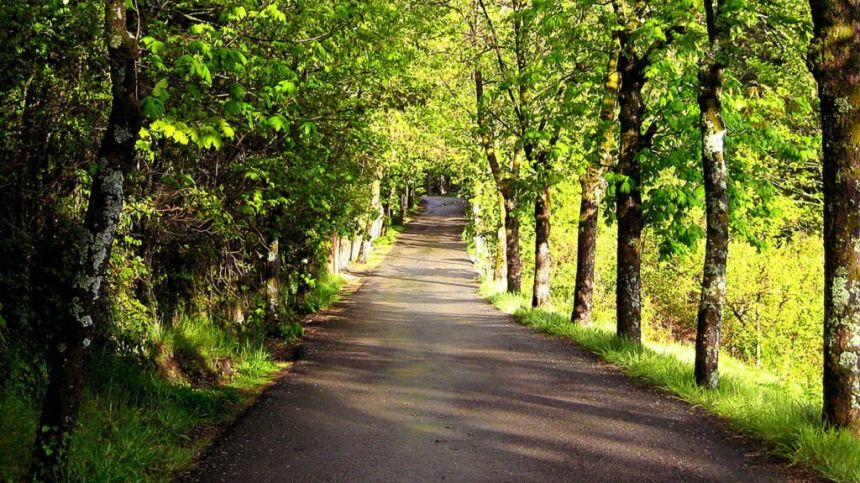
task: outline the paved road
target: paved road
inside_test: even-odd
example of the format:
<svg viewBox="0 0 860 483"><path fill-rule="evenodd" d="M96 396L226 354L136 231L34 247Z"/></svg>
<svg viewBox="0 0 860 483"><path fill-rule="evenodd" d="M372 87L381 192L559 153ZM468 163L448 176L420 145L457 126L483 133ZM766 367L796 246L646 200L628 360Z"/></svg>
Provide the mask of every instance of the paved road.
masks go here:
<svg viewBox="0 0 860 483"><path fill-rule="evenodd" d="M305 354L292 373L277 385L210 451L190 481L297 481L465 481L613 481L784 481L793 478L777 465L749 461L745 446L729 438L713 421L680 402L640 386L566 341L544 337L516 324L477 296L475 276L459 235L463 229L462 204L447 198L430 198L426 213L413 222L389 256L336 318L327 322L306 344Z"/></svg>

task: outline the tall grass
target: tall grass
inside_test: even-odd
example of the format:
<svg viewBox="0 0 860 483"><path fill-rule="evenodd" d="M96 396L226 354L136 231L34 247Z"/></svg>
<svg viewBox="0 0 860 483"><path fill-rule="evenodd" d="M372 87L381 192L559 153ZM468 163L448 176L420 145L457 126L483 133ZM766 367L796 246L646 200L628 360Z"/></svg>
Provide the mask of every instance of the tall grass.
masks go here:
<svg viewBox="0 0 860 483"><path fill-rule="evenodd" d="M705 390L696 385L693 376L694 348L685 345L647 341L641 346L615 337L613 321L601 320L587 328L569 323L569 315L555 310L548 311L531 309L527 294L506 294L495 284L483 282L480 293L501 310L514 315L519 322L540 332L571 339L636 378L666 390L725 419L740 432L762 442L774 454L816 469L823 475L836 481L860 482L860 439L846 431L826 428L821 420L821 398L819 390L811 390L805 382L800 384L785 380L725 355L720 358L720 387L715 390Z"/></svg>

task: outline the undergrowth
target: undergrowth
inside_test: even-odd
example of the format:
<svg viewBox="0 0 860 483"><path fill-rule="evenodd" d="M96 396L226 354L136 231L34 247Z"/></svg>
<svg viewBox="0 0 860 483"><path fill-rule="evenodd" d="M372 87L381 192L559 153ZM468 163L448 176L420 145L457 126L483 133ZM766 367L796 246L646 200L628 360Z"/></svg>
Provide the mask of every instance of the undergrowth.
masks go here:
<svg viewBox="0 0 860 483"><path fill-rule="evenodd" d="M195 317L182 317L171 327L154 323L149 332L151 354L120 354L107 343L94 362L79 419L79 429L73 434L65 473L56 477L63 481L169 481L176 473L192 466L200 452L210 444L218 431L247 407L287 364L274 359L272 341L267 341L260 332L228 327L202 315ZM28 470L38 414L38 397L11 387L0 393L0 481L21 481ZM298 309L300 313L314 313L337 303L347 279L339 275L326 274L315 280ZM381 262L405 228L397 225L376 241L367 264L352 266L357 270L371 269ZM292 318L280 330L280 345L302 336L302 325Z"/></svg>
<svg viewBox="0 0 860 483"><path fill-rule="evenodd" d="M144 361L118 355L106 349L96 358L79 419L79 426L71 442L67 470L56 478L63 481L169 481L174 474L193 465L199 453L210 444L218 429L233 420L243 408L247 407L287 364L274 359L269 347L261 337L254 337L227 330L205 318L184 318L173 328L160 328L154 333L158 340L154 345L171 354L172 364L181 366L181 377L173 377L161 368L169 363ZM19 481L27 473L38 414L37 400L7 392L0 397L0 481ZM336 302L345 279L337 276L324 276L308 295L310 312L323 309Z"/></svg>
<svg viewBox="0 0 860 483"><path fill-rule="evenodd" d="M860 481L860 440L847 431L826 428L821 419L821 391L783 379L724 355L720 359L720 387L715 390L705 390L696 385L693 377L694 349L687 345L647 341L641 346L615 337L613 321L600 320L588 327L570 324L568 315L555 310L537 310L531 308L527 294L508 294L492 283L484 281L480 293L501 310L514 315L519 322L540 332L571 339L611 363L621 368L629 375L666 390L725 419L740 432L763 443L774 454L813 468L834 481Z"/></svg>
<svg viewBox="0 0 860 483"><path fill-rule="evenodd" d="M274 359L272 341L267 341L260 331L228 328L202 315L182 318L172 327L154 324L148 334L151 350L149 355L120 355L107 343L96 357L79 418L79 429L73 434L65 473L55 476L60 481L168 481L177 473L192 466L200 453L211 443L218 431L247 407L287 364ZM27 473L38 416L38 398L23 391L7 390L0 394L0 481L21 481ZM325 274L313 282L298 311L307 315L336 304L347 279L339 275ZM386 235L376 240L367 264L352 266L360 271L379 265L405 227L395 225ZM295 318L282 325L280 345L302 336L302 326Z"/></svg>

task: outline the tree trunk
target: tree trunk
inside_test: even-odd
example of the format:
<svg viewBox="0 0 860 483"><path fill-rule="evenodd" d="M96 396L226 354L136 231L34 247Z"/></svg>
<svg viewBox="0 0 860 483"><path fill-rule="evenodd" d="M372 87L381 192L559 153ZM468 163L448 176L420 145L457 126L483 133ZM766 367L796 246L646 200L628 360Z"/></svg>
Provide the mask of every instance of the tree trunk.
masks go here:
<svg viewBox="0 0 860 483"><path fill-rule="evenodd" d="M588 325L592 322L592 311L597 229L599 213L599 193L602 182L601 170L597 167L589 165L581 180L581 203L578 227L576 277L574 293L574 303L571 318L573 323Z"/></svg>
<svg viewBox="0 0 860 483"><path fill-rule="evenodd" d="M50 84L39 75L34 73L32 80L26 86L26 92L22 112L17 155L19 166L19 172L16 187L16 209L9 209L9 218L13 225L27 233L35 233L32 226L37 213L45 200L38 196L41 175L44 175L46 158L44 151L47 149L48 139L46 133L50 131L41 124L45 121L43 111Z"/></svg>
<svg viewBox="0 0 860 483"><path fill-rule="evenodd" d="M409 182L407 189L407 204L406 208L407 212L413 208L415 204L415 189L412 182Z"/></svg>
<svg viewBox="0 0 860 483"><path fill-rule="evenodd" d="M501 194L498 194L499 206L500 212L502 216L497 221L498 225L497 236L497 246L495 251L494 264L494 280L506 280L506 245L505 232L504 215L506 211L505 207L504 198Z"/></svg>
<svg viewBox="0 0 860 483"><path fill-rule="evenodd" d="M352 235L350 242L350 246L349 261L356 261L360 254L363 236L360 232L356 231Z"/></svg>
<svg viewBox="0 0 860 483"><path fill-rule="evenodd" d="M823 418L831 424L860 433L860 209L860 82L860 8L855 0L811 0L815 39L812 45L810 63L819 88L823 137L825 284L823 404Z"/></svg>
<svg viewBox="0 0 860 483"><path fill-rule="evenodd" d="M340 274L339 257L339 238L337 235L333 235L331 241L331 246L329 254L329 271L334 274Z"/></svg>
<svg viewBox="0 0 860 483"><path fill-rule="evenodd" d="M365 228L365 232L360 240L360 244L357 259L358 264L367 264L369 259L370 252L372 248L372 238L371 233L373 225L373 221L368 221Z"/></svg>
<svg viewBox="0 0 860 483"><path fill-rule="evenodd" d="M267 302L265 318L265 324L266 330L273 334L279 324L279 312L280 290L279 286L280 268L279 239L275 236L269 244L266 263L266 298Z"/></svg>
<svg viewBox="0 0 860 483"><path fill-rule="evenodd" d="M550 294L551 258L550 249L551 213L551 188L547 185L536 197L534 214L535 222L535 267L533 288L532 307L544 309L550 306Z"/></svg>
<svg viewBox="0 0 860 483"><path fill-rule="evenodd" d="M581 201L577 245L577 267L573 309L571 319L573 323L588 325L592 320L592 307L597 229L599 214L600 193L603 186L603 171L612 165L612 150L615 145L617 93L619 85L618 61L620 46L620 38L617 31L613 33L610 58L607 68L607 77L600 115L599 136L600 144L597 163L589 163L581 180Z"/></svg>
<svg viewBox="0 0 860 483"><path fill-rule="evenodd" d="M381 184L383 172L383 168L380 164L376 169L374 179L371 186L371 200L370 211L364 233L362 245L360 249L358 259L359 263L366 264L368 261L372 247L373 240L379 237L381 233L382 223Z"/></svg>
<svg viewBox="0 0 860 483"><path fill-rule="evenodd" d="M519 221L516 216L515 211L517 204L517 200L515 196L505 197L505 231L507 276L507 292L512 293L516 293L521 291L521 272L522 268L521 264L519 248Z"/></svg>
<svg viewBox="0 0 860 483"><path fill-rule="evenodd" d="M382 193L381 193L383 173L383 169L382 165L378 165L376 169L375 176L371 188L371 212L372 222L370 232L371 241L382 235L382 228L384 221L384 211L382 201Z"/></svg>
<svg viewBox="0 0 860 483"><path fill-rule="evenodd" d="M507 291L511 293L519 292L521 288L521 264L519 250L519 222L516 217L515 211L518 201L517 191L511 180L503 174L498 160L492 128L488 124L488 120L485 110L484 89L482 73L480 69L475 69L474 75L477 111L477 122L480 133L480 142L491 169L500 197L504 219L504 229ZM518 175L517 163L512 163L511 178L515 179Z"/></svg>
<svg viewBox="0 0 860 483"><path fill-rule="evenodd" d="M635 342L641 342L641 244L642 222L640 181L641 177L638 155L643 147L643 138L641 130L645 107L641 95L645 79L642 64L638 62L629 40L626 40L619 58L619 70L622 79L619 94L621 138L620 154L616 171L620 178L616 185L616 216L618 224L616 299L617 333L619 336Z"/></svg>
<svg viewBox="0 0 860 483"><path fill-rule="evenodd" d="M34 447L34 462L31 471L33 479L50 481L55 480L66 458L70 436L77 424L77 419L98 322L97 301L101 293L115 233L123 206L123 177L134 168L134 148L143 121L139 109L136 64L138 49L135 39L128 32L125 0L106 1L105 28L112 85L112 106L106 131L99 148L97 169L94 174L75 265L72 269L71 285L65 293L68 297L67 312L59 314L61 335L51 355L49 381L44 400Z"/></svg>
<svg viewBox="0 0 860 483"><path fill-rule="evenodd" d="M695 377L697 384L711 388L718 387L718 360L720 344L720 335L726 292L726 268L729 238L728 227L728 202L726 166L723 140L726 130L722 117L721 97L723 82L723 65L717 57L720 47L720 31L717 26L717 16L719 12L715 12L713 0L705 0L705 5L710 43L710 52L699 73L700 91L698 101L700 112L700 127L702 138L702 157L707 215L707 235L701 294L698 315L695 361Z"/></svg>

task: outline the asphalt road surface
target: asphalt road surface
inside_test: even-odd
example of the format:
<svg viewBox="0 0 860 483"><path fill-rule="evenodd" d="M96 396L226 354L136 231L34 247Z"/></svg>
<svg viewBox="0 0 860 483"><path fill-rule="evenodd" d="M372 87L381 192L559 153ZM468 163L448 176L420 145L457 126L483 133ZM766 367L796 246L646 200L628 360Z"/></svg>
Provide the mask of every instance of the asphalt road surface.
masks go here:
<svg viewBox="0 0 860 483"><path fill-rule="evenodd" d="M725 432L718 422L685 404L634 382L567 341L536 334L495 309L476 294L477 282L460 235L464 226L462 201L450 198L428 198L425 212L409 228L384 262L344 305L341 314L326 322L305 343L304 353L290 374L271 389L205 456L196 472L185 478L190 481L270 482L353 481L450 481L465 482L582 481L586 482L659 481L783 481L799 479L780 465L749 455L755 450Z"/></svg>

